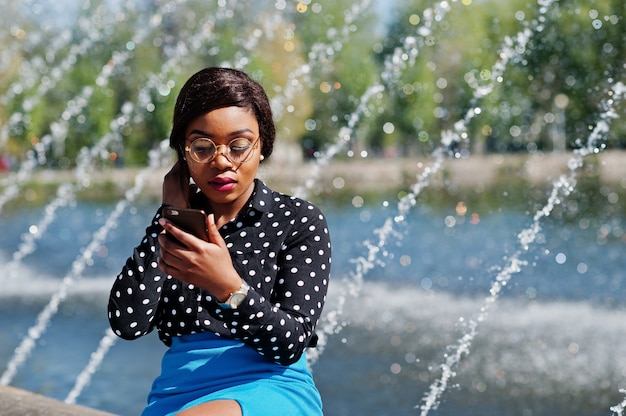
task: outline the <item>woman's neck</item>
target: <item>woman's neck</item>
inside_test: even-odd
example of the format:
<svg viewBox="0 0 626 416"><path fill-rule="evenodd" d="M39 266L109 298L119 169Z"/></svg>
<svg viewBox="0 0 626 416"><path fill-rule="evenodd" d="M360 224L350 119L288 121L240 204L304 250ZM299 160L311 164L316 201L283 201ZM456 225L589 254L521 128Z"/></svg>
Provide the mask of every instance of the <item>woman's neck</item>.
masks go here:
<svg viewBox="0 0 626 416"><path fill-rule="evenodd" d="M226 203L216 203L210 200L203 194L199 193L197 201L199 208L204 209L207 214L211 212L214 216L217 227L220 228L227 223L235 218L240 211L247 205L254 191L254 182L250 187L248 191L241 195L237 200Z"/></svg>

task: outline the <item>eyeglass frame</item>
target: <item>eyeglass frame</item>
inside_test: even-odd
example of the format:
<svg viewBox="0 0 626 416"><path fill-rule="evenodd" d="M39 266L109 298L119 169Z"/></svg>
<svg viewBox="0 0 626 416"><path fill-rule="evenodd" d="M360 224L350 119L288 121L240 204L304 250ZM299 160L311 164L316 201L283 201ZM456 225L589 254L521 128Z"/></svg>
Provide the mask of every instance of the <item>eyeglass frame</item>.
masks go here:
<svg viewBox="0 0 626 416"><path fill-rule="evenodd" d="M184 150L189 153L192 160L197 163L203 164L207 164L213 162L219 153L226 158L230 163L235 164L243 164L249 160L253 150L256 149L258 144L260 140L260 135L253 142L243 137L236 137L231 140L226 144L217 144L211 139L207 137L199 137L193 140L190 144L185 146ZM207 140L212 143L215 148L215 153L212 158L206 161L200 161L195 158L193 153L191 152L191 148L194 142L199 140ZM245 140L251 143L249 148L247 149L248 153L244 159L240 161L236 162L230 159L230 153L231 151L230 144L236 140ZM228 149L226 153L224 152L219 152L219 147L225 147Z"/></svg>

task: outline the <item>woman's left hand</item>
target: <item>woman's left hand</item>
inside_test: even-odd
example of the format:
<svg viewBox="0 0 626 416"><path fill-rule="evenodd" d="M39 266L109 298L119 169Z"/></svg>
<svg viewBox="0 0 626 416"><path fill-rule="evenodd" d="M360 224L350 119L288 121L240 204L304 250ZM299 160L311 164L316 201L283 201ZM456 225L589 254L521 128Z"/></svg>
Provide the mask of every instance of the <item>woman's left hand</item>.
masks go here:
<svg viewBox="0 0 626 416"><path fill-rule="evenodd" d="M183 172L180 161L177 161L166 175L165 175L162 187L162 202L164 205L168 205L180 208L187 208L189 205L190 187L186 183L182 181Z"/></svg>
<svg viewBox="0 0 626 416"><path fill-rule="evenodd" d="M160 246L158 265L162 271L180 280L194 285L210 292L221 302L225 301L230 295L241 287L242 280L232 265L232 261L225 242L219 232L212 213L207 216L208 242L182 230L169 221L163 218L159 220L164 229L163 233L158 237Z"/></svg>

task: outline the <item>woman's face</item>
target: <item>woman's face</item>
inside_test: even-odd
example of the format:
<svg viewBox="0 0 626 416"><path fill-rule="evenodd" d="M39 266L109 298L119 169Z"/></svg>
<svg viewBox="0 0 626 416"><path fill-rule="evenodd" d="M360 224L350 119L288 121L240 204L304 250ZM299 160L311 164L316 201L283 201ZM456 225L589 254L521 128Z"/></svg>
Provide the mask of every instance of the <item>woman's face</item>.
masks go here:
<svg viewBox="0 0 626 416"><path fill-rule="evenodd" d="M254 113L246 108L233 106L213 110L193 120L187 127L185 134L185 145L186 149L194 148L199 151L201 157L211 153L211 143L205 140L197 142L201 146L191 146L197 139L210 139L217 147L214 158L207 163L201 163L195 160L189 150L185 151L187 165L191 176L199 188L211 203L212 210L217 214L221 212L233 215L241 209L252 193L260 161L262 141L259 137L259 127ZM243 155L245 159L242 163L236 161ZM250 146L246 152L241 144ZM238 140L233 143L233 139L245 139L245 141ZM231 151L230 160L226 154Z"/></svg>

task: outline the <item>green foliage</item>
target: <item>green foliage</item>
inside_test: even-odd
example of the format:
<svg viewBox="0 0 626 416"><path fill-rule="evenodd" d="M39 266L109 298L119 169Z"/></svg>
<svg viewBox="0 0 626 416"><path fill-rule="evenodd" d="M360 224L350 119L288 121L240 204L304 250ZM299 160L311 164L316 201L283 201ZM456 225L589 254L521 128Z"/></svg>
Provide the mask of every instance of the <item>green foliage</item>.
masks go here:
<svg viewBox="0 0 626 416"><path fill-rule="evenodd" d="M452 8L441 21L437 21L428 35L419 39L419 55L413 67L404 72L397 86L393 106L387 110L389 114L396 114L396 133L418 146L422 135L427 146L422 145L418 149L427 153L441 131L452 129L455 121L461 120L474 105L482 111L470 124L470 144L473 151L531 151L578 147L576 140L583 140L600 115L599 103L607 97L606 93L611 83L624 79L624 68L620 65L624 40L623 6L615 2L597 1L590 5L583 1L555 2L542 17L538 17L538 5L527 1L476 1L467 6ZM423 26L422 11L434 3L415 0L403 2L401 10L391 24L380 62L389 57L407 36L417 31L410 26L416 23L418 32ZM493 93L475 100L473 85L485 85L492 79L494 66L500 58L506 36L514 40L525 24L532 31L525 51L519 48L522 42L513 42L518 49L505 69L502 82L496 82ZM624 146L623 125L617 122L607 142L614 146ZM411 152L409 146L405 145L403 153ZM603 28L594 27L600 21Z"/></svg>
<svg viewBox="0 0 626 416"><path fill-rule="evenodd" d="M359 3L327 0L296 3L237 3L191 0L184 2L138 2L134 8L92 0L88 9L75 9L77 17L57 26L43 26L29 10L11 2L1 21L10 30L0 36L10 58L0 68L0 119L10 134L2 149L20 159L37 143L52 137L45 161L51 167L73 167L82 149L91 148L108 138L97 164L146 165L149 151L168 137L175 96L187 76L204 66L225 65L243 68L263 84L274 101L279 139L297 143L308 156L339 140L340 129L351 126L349 147L355 154L396 155L429 155L439 144L444 131L451 130L474 109L481 110L468 119L468 137L462 145L474 152L535 151L574 148L584 141L603 111L599 106L611 86L624 79L626 6L622 0L579 0L555 1L543 12L536 1L466 0L448 3L431 0L398 0L384 22L378 8L358 8ZM626 122L614 119L606 144L610 147L626 147ZM499 78L490 85L508 38L517 50ZM524 51L515 36L526 27L531 31ZM385 90L363 102L369 88L381 85ZM477 87L492 86L491 93L477 96ZM441 16L430 21L433 10ZM414 46L408 49L403 46L407 40Z"/></svg>
<svg viewBox="0 0 626 416"><path fill-rule="evenodd" d="M310 80L309 85L313 109L306 123L306 131L301 139L306 155L310 157L330 143L337 142L340 129L349 124L349 118L359 105L361 98L369 87L378 82L378 70L371 47L377 37L371 31L377 25L376 17L370 8L357 14L343 3L330 0L323 0L308 8L301 8L301 13L294 15L296 33L308 54L308 64L310 68ZM352 148L368 147L364 135L354 134L352 142ZM362 121L360 133L371 128L380 128L373 124L374 118Z"/></svg>
<svg viewBox="0 0 626 416"><path fill-rule="evenodd" d="M582 2L566 2L562 4L557 2L546 15L541 31L535 31L531 36L523 64L510 67L504 77L511 80L503 85L500 97L512 97L505 101L512 108L515 102L524 103L524 108L519 108L512 114L507 124L494 119L493 126L501 133L497 139L508 150L552 150L556 148L577 147L576 140L586 140L590 127L598 120L601 110L598 105L606 98L606 92L615 79L608 71L616 72L615 63L617 46L623 43L623 33L615 30L622 18L611 14L607 2L598 2L590 6ZM505 137L511 130L510 126L515 126L517 133L509 140ZM593 26L600 21L607 30L601 30ZM617 144L618 137L613 136L608 139ZM616 73L620 79L624 73Z"/></svg>

